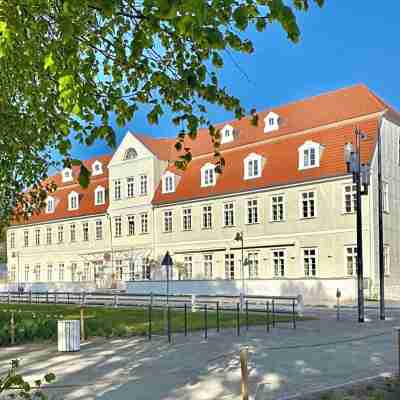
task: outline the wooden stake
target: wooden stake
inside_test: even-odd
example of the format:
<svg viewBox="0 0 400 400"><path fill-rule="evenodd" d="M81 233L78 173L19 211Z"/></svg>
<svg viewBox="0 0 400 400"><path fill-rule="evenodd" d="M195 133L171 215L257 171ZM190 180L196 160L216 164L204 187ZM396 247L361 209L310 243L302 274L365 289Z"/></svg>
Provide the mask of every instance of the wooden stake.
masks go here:
<svg viewBox="0 0 400 400"><path fill-rule="evenodd" d="M249 398L249 392L248 371L248 348L244 348L240 350L240 354L241 374L241 400L248 400Z"/></svg>
<svg viewBox="0 0 400 400"><path fill-rule="evenodd" d="M84 309L82 306L80 309L80 329L81 341L85 341L85 335L84 318Z"/></svg>

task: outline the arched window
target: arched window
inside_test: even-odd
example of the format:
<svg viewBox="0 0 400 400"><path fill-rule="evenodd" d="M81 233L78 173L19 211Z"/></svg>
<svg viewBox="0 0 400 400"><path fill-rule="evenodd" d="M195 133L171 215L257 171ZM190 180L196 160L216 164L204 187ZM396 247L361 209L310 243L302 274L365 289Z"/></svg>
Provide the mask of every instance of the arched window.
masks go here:
<svg viewBox="0 0 400 400"><path fill-rule="evenodd" d="M244 179L251 179L260 177L262 173L263 164L263 160L264 160L262 156L254 153L250 153L244 160Z"/></svg>
<svg viewBox="0 0 400 400"><path fill-rule="evenodd" d="M279 129L279 125L280 121L279 115L273 112L271 112L267 114L267 115L264 119L265 124L264 128L264 132L266 133L274 131Z"/></svg>
<svg viewBox="0 0 400 400"><path fill-rule="evenodd" d="M53 213L55 209L55 201L54 197L50 196L48 196L46 200L46 213Z"/></svg>
<svg viewBox="0 0 400 400"><path fill-rule="evenodd" d="M79 207L79 197L78 193L74 192L71 192L68 196L68 209L71 210L77 210Z"/></svg>
<svg viewBox="0 0 400 400"><path fill-rule="evenodd" d="M137 153L135 149L133 148L129 148L125 151L124 160L131 160L137 158Z"/></svg>
<svg viewBox="0 0 400 400"><path fill-rule="evenodd" d="M93 176L100 175L103 173L102 167L102 163L100 161L96 160L92 165L92 174Z"/></svg>
<svg viewBox="0 0 400 400"><path fill-rule="evenodd" d="M216 180L215 165L211 163L206 163L201 169L201 187L214 186L216 182Z"/></svg>
<svg viewBox="0 0 400 400"><path fill-rule="evenodd" d="M322 152L323 147L318 143L311 141L307 141L301 146L300 146L298 150L299 154L299 170L312 168L319 167L320 163L320 159Z"/></svg>
<svg viewBox="0 0 400 400"><path fill-rule="evenodd" d="M73 176L72 171L70 168L65 168L62 172L62 181L63 183L72 181L73 180Z"/></svg>
<svg viewBox="0 0 400 400"><path fill-rule="evenodd" d="M175 174L169 171L168 171L163 175L162 180L162 192L165 193L171 193L175 191L175 181L176 177Z"/></svg>
<svg viewBox="0 0 400 400"><path fill-rule="evenodd" d="M96 190L95 188L95 205L101 205L105 204L105 191L104 187L100 186L97 186Z"/></svg>

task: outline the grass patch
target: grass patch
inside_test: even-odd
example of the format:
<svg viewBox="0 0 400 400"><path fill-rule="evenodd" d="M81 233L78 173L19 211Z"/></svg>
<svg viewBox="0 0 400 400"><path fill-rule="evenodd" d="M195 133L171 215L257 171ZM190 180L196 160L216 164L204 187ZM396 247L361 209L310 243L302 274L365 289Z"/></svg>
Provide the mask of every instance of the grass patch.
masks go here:
<svg viewBox="0 0 400 400"><path fill-rule="evenodd" d="M75 305L23 304L0 304L0 345L5 345L10 343L10 319L11 311L15 311L16 333L16 343L38 340L56 340L56 321L60 319L80 319L80 308ZM87 336L118 337L125 337L137 335L147 335L149 330L149 313L148 308L121 308L87 307L84 312L85 320L85 332ZM152 335L165 335L167 316L166 310L158 308L153 308L151 313L152 327ZM193 331L204 330L205 320L203 309L192 313L187 311L187 331ZM171 332L185 332L185 316L184 311L170 308L170 320ZM219 311L219 323L220 329L237 328L237 317L236 312L226 311ZM265 325L267 318L266 313L261 313L248 312L248 326ZM207 314L207 329L215 329L218 324L217 312L209 310ZM274 315L277 324L286 323L292 323L292 314L282 315ZM246 313L240 313L240 324L243 330L246 325ZM296 317L296 321L307 319L302 317ZM271 313L269 319L272 324Z"/></svg>

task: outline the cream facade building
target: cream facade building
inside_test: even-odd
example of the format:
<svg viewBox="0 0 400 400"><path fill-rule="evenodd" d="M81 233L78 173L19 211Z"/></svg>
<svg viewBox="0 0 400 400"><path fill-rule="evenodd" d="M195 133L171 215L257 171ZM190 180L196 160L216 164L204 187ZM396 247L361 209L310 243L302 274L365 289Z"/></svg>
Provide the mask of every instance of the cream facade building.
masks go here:
<svg viewBox="0 0 400 400"><path fill-rule="evenodd" d="M221 150L227 165L221 175L216 173L212 145L206 131L200 131L196 141L184 143L191 149L193 159L186 171L179 171L172 165L179 155L174 148L174 139L157 139L128 132L113 156L86 161L93 172L100 167L102 173L95 173L88 189L82 190L75 180L77 172L67 170L67 182L63 182L65 170L58 175L59 188L52 196L53 211L34 216L28 221L11 226L8 231L9 277L12 285L47 288L92 288L119 287L138 292L164 290L165 270L159 262L168 250L175 263L172 274L175 292L227 293L241 291L263 294L302 294L316 298L333 297L339 286L349 299L355 297L356 245L355 188L344 161L344 144L354 141L354 130L357 126L367 135L361 146L362 161L371 165L371 182L368 195L362 198L365 290L368 295L375 295L379 284L378 221L377 140L381 136L384 210L384 249L387 293L391 297L399 296L400 224L400 126L398 114L362 85L358 85L279 107L260 113L260 122L255 128L247 118L218 125L221 131ZM104 203L97 202L99 194L103 189ZM46 240L50 228L54 239ZM68 172L73 176L68 183ZM78 194L75 204L74 193Z"/></svg>

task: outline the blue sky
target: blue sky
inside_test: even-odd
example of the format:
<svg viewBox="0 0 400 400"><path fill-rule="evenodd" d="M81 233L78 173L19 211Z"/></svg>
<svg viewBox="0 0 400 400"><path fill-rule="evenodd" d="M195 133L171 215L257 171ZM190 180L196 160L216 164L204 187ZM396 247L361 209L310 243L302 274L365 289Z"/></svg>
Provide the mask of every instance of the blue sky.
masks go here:
<svg viewBox="0 0 400 400"><path fill-rule="evenodd" d="M399 77L400 57L400 50L398 42L400 2L390 0L382 1L378 7L376 2L361 0L326 0L325 6L321 9L313 5L308 13L297 15L302 34L301 42L297 44L292 44L278 25L269 26L262 34L251 30L246 34L254 42L255 52L251 55L233 55L240 69L226 56L224 68L220 72L221 83L229 88L230 92L241 99L243 105L248 110L255 107L257 111L357 83L364 83L377 94L400 111L400 81ZM141 111L124 129L117 128L118 144L127 130L148 134L156 137L174 136L177 130L170 121L171 114L165 115L157 126L148 124L145 112ZM89 148L75 144L73 148L74 156L84 158L111 152L107 145L99 141ZM232 118L232 114L213 106L209 111L209 117L214 122L220 122ZM242 73L241 69L245 71L249 79Z"/></svg>

